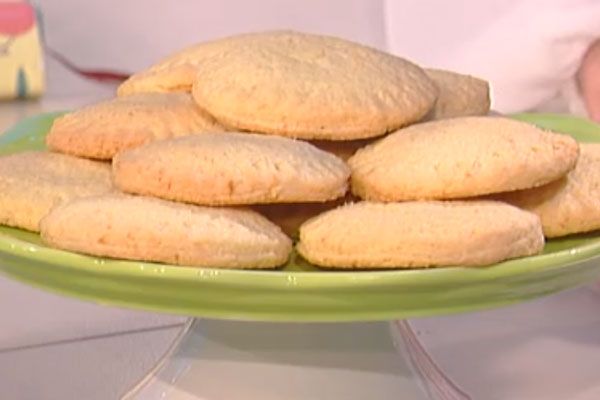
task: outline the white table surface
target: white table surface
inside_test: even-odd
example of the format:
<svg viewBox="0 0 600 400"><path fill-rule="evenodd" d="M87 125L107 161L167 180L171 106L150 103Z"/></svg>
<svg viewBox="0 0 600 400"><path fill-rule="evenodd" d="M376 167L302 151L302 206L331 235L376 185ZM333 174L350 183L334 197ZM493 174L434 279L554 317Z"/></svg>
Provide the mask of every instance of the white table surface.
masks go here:
<svg viewBox="0 0 600 400"><path fill-rule="evenodd" d="M600 290L584 287L515 306L482 312L442 317L413 320L411 324L429 355L443 372L464 392L474 400L600 400Z"/></svg>

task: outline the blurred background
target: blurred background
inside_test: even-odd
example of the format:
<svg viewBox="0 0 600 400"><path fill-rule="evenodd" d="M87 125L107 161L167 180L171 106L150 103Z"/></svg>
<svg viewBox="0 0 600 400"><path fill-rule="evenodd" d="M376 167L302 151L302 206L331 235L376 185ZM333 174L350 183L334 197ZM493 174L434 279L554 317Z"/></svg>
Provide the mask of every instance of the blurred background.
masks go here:
<svg viewBox="0 0 600 400"><path fill-rule="evenodd" d="M537 110L561 111L595 116L596 106L585 104L591 86L589 70L598 72L599 56L591 50L600 33L600 2L593 0L458 0L450 2L439 0L333 0L325 2L314 0L258 0L249 2L238 0L225 0L217 2L186 0L168 2L164 0L100 1L54 0L37 0L34 4L41 13L40 30L44 35L48 94L59 95L77 90L61 82L66 81L60 70L66 66L90 72L97 78L119 77L142 69L174 51L198 42L243 32L273 29L292 29L339 36L377 47L408 58L424 66L445 68L482 77L491 82L495 109L501 112ZM11 51L16 53L20 45L30 46L27 33L13 24L13 28L0 29L0 44L10 38L9 31L21 34L13 41ZM0 4L14 1L0 0Z"/></svg>

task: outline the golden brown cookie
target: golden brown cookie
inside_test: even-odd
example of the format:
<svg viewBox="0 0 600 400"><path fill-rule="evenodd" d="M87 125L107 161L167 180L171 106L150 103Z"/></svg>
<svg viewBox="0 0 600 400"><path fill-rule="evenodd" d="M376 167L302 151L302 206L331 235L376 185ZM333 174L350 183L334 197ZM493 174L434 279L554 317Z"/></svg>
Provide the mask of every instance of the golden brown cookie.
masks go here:
<svg viewBox="0 0 600 400"><path fill-rule="evenodd" d="M273 268L285 264L291 251L292 241L283 234L279 228L257 213L245 209L201 207L170 202L158 199L117 194L76 200L55 208L40 224L42 239L51 246L63 249L92 255L135 260L163 262L191 266L219 268Z"/></svg>
<svg viewBox="0 0 600 400"><path fill-rule="evenodd" d="M300 239L297 248L301 255L310 262L319 266L344 269L363 268L371 269L451 266L455 265L468 266L488 265L508 259L536 254L542 251L544 242L540 220L536 215L501 202L487 201L434 202L377 203L363 202L346 205L318 216L304 223L300 229Z"/></svg>
<svg viewBox="0 0 600 400"><path fill-rule="evenodd" d="M569 136L542 130L534 125L502 117L461 117L418 124L400 130L371 145L358 151L348 162L352 170L352 192L363 199L391 202L390 201L463 198L540 186L560 178L574 168L578 155L578 143Z"/></svg>
<svg viewBox="0 0 600 400"><path fill-rule="evenodd" d="M545 236L550 237L555 237L600 229L600 144L583 144L579 145L581 152L575 169L562 179L537 188L501 194L494 197L507 202L537 214L541 219Z"/></svg>
<svg viewBox="0 0 600 400"><path fill-rule="evenodd" d="M289 31L268 31L235 35L192 45L166 57L150 67L134 74L119 86L117 93L119 97L127 96L140 93L151 93L190 92L197 73L197 66L207 59L216 56L232 48L243 46L246 41L259 41L264 36L271 38L281 35L289 34Z"/></svg>
<svg viewBox="0 0 600 400"><path fill-rule="evenodd" d="M207 58L197 65L197 75L191 91L197 104L225 125L233 128L305 139L348 140L376 137L419 120L432 108L438 93L435 85L422 69L409 61L375 49L337 38L293 32L279 33L275 35L261 35L259 40L249 40L240 45L231 47L217 56Z"/></svg>
<svg viewBox="0 0 600 400"><path fill-rule="evenodd" d="M34 231L39 231L39 222L53 207L76 198L106 193L113 190L110 174L110 164L77 158L67 155L38 151L29 151L0 157L0 224L7 225Z"/></svg>
<svg viewBox="0 0 600 400"><path fill-rule="evenodd" d="M435 106L428 115L428 119L432 120L456 117L467 116L487 115L490 110L490 99L489 86L488 82L478 78L449 71L434 69L426 69L425 71L434 82L438 89L438 97Z"/></svg>
<svg viewBox="0 0 600 400"><path fill-rule="evenodd" d="M118 154L113 161L113 166L115 185L125 192L152 196L173 200L205 205L226 205L268 203L323 202L339 198L346 193L350 171L345 163L333 155L318 149L306 142L275 136L231 132L225 133L196 135L156 142Z"/></svg>
<svg viewBox="0 0 600 400"><path fill-rule="evenodd" d="M325 212L356 200L349 194L344 197L334 200L321 203L293 203L250 205L250 208L258 212L280 227L287 235L293 238L297 238L299 229L302 224L309 219Z"/></svg>
<svg viewBox="0 0 600 400"><path fill-rule="evenodd" d="M46 138L47 145L52 150L76 156L97 159L110 159L120 151L132 148L157 140L191 134L225 131L225 129L210 116L195 105L189 94L176 93L154 94L142 94L104 101L61 116L55 120Z"/></svg>
<svg viewBox="0 0 600 400"><path fill-rule="evenodd" d="M345 161L346 161L356 153L360 149L372 143L378 139L362 139L360 140L342 141L320 140L315 140L308 142L320 149L328 152L335 155Z"/></svg>

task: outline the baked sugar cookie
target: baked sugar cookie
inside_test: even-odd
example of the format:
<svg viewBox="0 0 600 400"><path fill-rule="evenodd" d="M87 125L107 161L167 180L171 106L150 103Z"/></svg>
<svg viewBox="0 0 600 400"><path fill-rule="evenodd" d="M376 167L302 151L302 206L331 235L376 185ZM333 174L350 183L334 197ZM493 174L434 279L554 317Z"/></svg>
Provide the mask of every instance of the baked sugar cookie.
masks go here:
<svg viewBox="0 0 600 400"><path fill-rule="evenodd" d="M249 207L264 216L277 225L289 236L293 238L297 238L299 229L303 223L311 218L328 211L355 200L352 196L346 196L335 200L319 203L291 203L253 205Z"/></svg>
<svg viewBox="0 0 600 400"><path fill-rule="evenodd" d="M582 144L580 146L580 155L576 167L564 178L538 188L500 194L497 198L537 214L541 219L545 236L554 237L600 229L600 144Z"/></svg>
<svg viewBox="0 0 600 400"><path fill-rule="evenodd" d="M488 82L478 78L449 71L434 69L426 69L425 71L434 82L438 89L438 97L435 106L429 114L429 119L439 119L466 116L488 115L490 109L490 99L489 86Z"/></svg>
<svg viewBox="0 0 600 400"><path fill-rule="evenodd" d="M66 250L99 256L146 261L152 261L202 267L227 268L273 268L284 264L289 256L292 244L290 239L283 234L279 228L255 212L242 209L201 207L174 203L158 199L117 194L76 200L56 208L40 223L42 239L51 246Z"/></svg>
<svg viewBox="0 0 600 400"><path fill-rule="evenodd" d="M402 129L367 147L358 151L348 162L352 170L352 189L354 194L364 199L382 201L397 201L431 199L454 199L541 186L561 177L574 168L578 155L578 144L574 139L566 135L545 131L533 125L506 118L481 116L454 118L418 124Z"/></svg>
<svg viewBox="0 0 600 400"><path fill-rule="evenodd" d="M226 130L210 116L196 106L189 94L179 93L170 93L166 94L143 94L104 101L61 116L55 120L46 138L47 145L52 150L76 156L97 159L110 159L118 152L126 149L133 148L152 141L196 133L225 131Z"/></svg>
<svg viewBox="0 0 600 400"><path fill-rule="evenodd" d="M356 268L397 268L451 266L455 265L468 266L488 265L508 259L536 254L543 250L544 240L540 220L536 215L501 202L487 201L457 201L452 202L356 203L340 207L309 220L300 229L300 239L297 248L301 255L313 264L325 267L349 269Z"/></svg>
<svg viewBox="0 0 600 400"><path fill-rule="evenodd" d="M38 151L29 151L0 157L0 224L21 228L32 231L39 231L39 222L53 207L76 198L102 194L113 190L110 172L110 164L83 159L61 154Z"/></svg>
<svg viewBox="0 0 600 400"><path fill-rule="evenodd" d="M118 154L113 161L114 181L123 192L153 196L171 200L207 205L228 205L266 203L321 202L335 199L344 195L347 189L350 170L342 160L305 142L282 137L243 133L219 133L189 136L153 143Z"/></svg>
<svg viewBox="0 0 600 400"><path fill-rule="evenodd" d="M190 93L193 80L195 78L196 68L191 62L184 62L183 59L176 61L166 60L154 66L142 71L136 73L132 75L119 86L117 90L117 96L121 97L144 93L166 93L179 92Z"/></svg>
<svg viewBox="0 0 600 400"><path fill-rule="evenodd" d="M197 66L209 58L216 56L233 48L243 46L246 41L260 41L262 37L267 37L271 40L276 37L290 34L290 31L269 31L236 35L196 44L183 49L161 60L147 69L135 73L119 86L116 94L120 97L141 93L191 92L193 82L197 73Z"/></svg>
<svg viewBox="0 0 600 400"><path fill-rule="evenodd" d="M192 88L192 93L196 103L225 125L233 128L305 139L348 140L376 137L419 120L432 108L438 93L432 81L421 68L406 60L353 42L331 37L291 32L265 35L254 41L247 41L216 56L207 58L197 66L197 75Z"/></svg>
<svg viewBox="0 0 600 400"><path fill-rule="evenodd" d="M328 152L335 155L345 161L346 161L356 153L360 149L372 143L378 139L361 139L363 140L342 141L320 140L310 141L311 144L320 149Z"/></svg>

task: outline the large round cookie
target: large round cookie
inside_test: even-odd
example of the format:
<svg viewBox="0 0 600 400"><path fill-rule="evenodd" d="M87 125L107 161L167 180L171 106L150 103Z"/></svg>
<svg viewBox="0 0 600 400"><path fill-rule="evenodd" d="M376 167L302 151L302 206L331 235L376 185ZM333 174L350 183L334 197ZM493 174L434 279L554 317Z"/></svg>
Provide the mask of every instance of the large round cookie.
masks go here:
<svg viewBox="0 0 600 400"><path fill-rule="evenodd" d="M406 60L368 47L337 38L290 32L271 36L265 35L207 59L197 66L197 77L193 85L192 93L196 103L225 125L239 129L307 139L348 140L375 137L421 119L432 108L438 90L422 69Z"/></svg>
<svg viewBox="0 0 600 400"><path fill-rule="evenodd" d="M580 144L580 155L575 168L564 178L538 188L500 194L496 198L510 203L537 214L541 219L545 236L554 237L600 229L600 144Z"/></svg>
<svg viewBox="0 0 600 400"><path fill-rule="evenodd" d="M501 202L486 201L452 202L357 203L340 207L309 220L300 229L300 241L297 248L301 255L313 264L334 268L399 268L461 265L466 266L487 265L507 259L537 254L543 249L544 241L541 224L536 215Z"/></svg>
<svg viewBox="0 0 600 400"><path fill-rule="evenodd" d="M268 31L236 35L196 44L183 49L166 57L150 67L132 75L118 87L117 93L119 97L140 93L190 92L197 73L197 66L209 58L224 52L235 46L243 46L243 42L261 40L261 36L267 36L272 39L282 35L288 35L289 31Z"/></svg>
<svg viewBox="0 0 600 400"><path fill-rule="evenodd" d="M154 261L193 266L221 268L273 268L285 263L291 251L292 241L283 234L279 228L257 213L248 210L191 206L157 199L118 194L77 200L55 208L40 224L42 239L52 246L67 250L100 256L147 261Z"/></svg>
<svg viewBox="0 0 600 400"><path fill-rule="evenodd" d="M150 94L142 94L108 100L88 106L60 117L55 120L46 138L47 145L52 150L81 157L97 159L110 159L120 151L138 146L156 140L196 133L224 131L224 128L209 115L196 106L189 94L180 93Z"/></svg>
<svg viewBox="0 0 600 400"><path fill-rule="evenodd" d="M488 82L478 78L449 71L434 69L425 69L426 73L434 82L438 89L438 97L435 106L428 115L430 120L466 116L487 115L490 110L490 99L489 86Z"/></svg>
<svg viewBox="0 0 600 400"><path fill-rule="evenodd" d="M533 125L502 117L462 117L424 123L402 129L359 151L348 161L352 171L352 189L354 194L365 199L383 201L397 201L427 199L448 199L468 197L540 186L563 176L574 167L578 156L578 144L574 139L566 135L545 131Z"/></svg>
<svg viewBox="0 0 600 400"><path fill-rule="evenodd" d="M147 195L178 201L207 205L225 205L267 203L322 202L335 199L344 195L347 189L350 170L342 160L305 142L282 137L243 133L219 133L188 136L154 143L118 154L113 161L114 183L125 192Z"/></svg>
<svg viewBox="0 0 600 400"><path fill-rule="evenodd" d="M113 190L110 172L110 165L106 163L76 158L71 156L61 154L37 151L31 151L0 157L0 224L7 225L34 231L39 231L39 222L53 207L76 198L106 193Z"/></svg>

